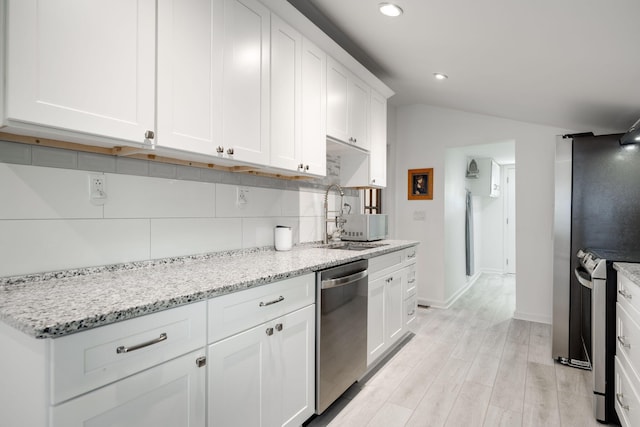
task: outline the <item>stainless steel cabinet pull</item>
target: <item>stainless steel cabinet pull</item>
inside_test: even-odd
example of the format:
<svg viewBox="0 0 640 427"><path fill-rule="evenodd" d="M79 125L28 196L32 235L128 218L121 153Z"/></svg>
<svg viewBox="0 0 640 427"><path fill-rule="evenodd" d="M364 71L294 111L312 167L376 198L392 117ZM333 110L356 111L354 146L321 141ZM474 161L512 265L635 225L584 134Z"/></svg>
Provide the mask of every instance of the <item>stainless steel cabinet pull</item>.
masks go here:
<svg viewBox="0 0 640 427"><path fill-rule="evenodd" d="M232 155L234 154L234 150L233 148L229 148L228 150L227 148L227 153L228 155Z"/></svg>
<svg viewBox="0 0 640 427"><path fill-rule="evenodd" d="M414 315L415 311L415 309L413 309L407 314L410 316Z"/></svg>
<svg viewBox="0 0 640 427"><path fill-rule="evenodd" d="M409 280L408 283L410 284L415 283L415 279L411 279L413 280Z"/></svg>
<svg viewBox="0 0 640 427"><path fill-rule="evenodd" d="M279 323L275 326L276 331L282 331L283 329L283 324Z"/></svg>
<svg viewBox="0 0 640 427"><path fill-rule="evenodd" d="M625 298L625 299L630 300L632 299L632 295L628 293L623 289L620 289L618 292L619 294Z"/></svg>
<svg viewBox="0 0 640 427"><path fill-rule="evenodd" d="M629 405L625 405L623 402L623 399L624 397L622 393L616 393L616 398L618 402L620 405L624 410L629 411Z"/></svg>
<svg viewBox="0 0 640 427"><path fill-rule="evenodd" d="M391 283L393 281L393 277L390 277L385 280L387 284L388 283Z"/></svg>
<svg viewBox="0 0 640 427"><path fill-rule="evenodd" d="M305 171L307 171L309 170L309 165L305 165L305 169L304 167Z"/></svg>
<svg viewBox="0 0 640 427"><path fill-rule="evenodd" d="M416 252L413 253L409 254L408 253L407 258L414 258L416 256Z"/></svg>
<svg viewBox="0 0 640 427"><path fill-rule="evenodd" d="M270 305L283 301L285 298L282 296L278 296L280 297L275 300L274 300L264 303L266 302L260 302L259 306L261 307Z"/></svg>
<svg viewBox="0 0 640 427"><path fill-rule="evenodd" d="M266 334L269 336L273 335L274 331L272 327L270 327L266 329Z"/></svg>
<svg viewBox="0 0 640 427"><path fill-rule="evenodd" d="M618 336L617 339L619 342L623 347L624 348L630 349L631 347L631 345L627 343L626 342L626 337L622 336Z"/></svg>
<svg viewBox="0 0 640 427"><path fill-rule="evenodd" d="M154 139L155 135L154 131L148 130L145 133L145 139Z"/></svg>
<svg viewBox="0 0 640 427"><path fill-rule="evenodd" d="M199 357L196 359L196 363L197 367L204 367L206 364L206 357Z"/></svg>
<svg viewBox="0 0 640 427"><path fill-rule="evenodd" d="M298 166L299 171L300 170L304 169L304 166L301 162Z"/></svg>
<svg viewBox="0 0 640 427"><path fill-rule="evenodd" d="M128 347L124 346L120 346L115 350L118 354L131 352L136 350L156 344L166 340L168 335L165 333L161 333L159 337L148 341L143 343Z"/></svg>
<svg viewBox="0 0 640 427"><path fill-rule="evenodd" d="M222 146L218 146L216 149L216 151L217 153L222 154L224 151L224 147Z"/></svg>

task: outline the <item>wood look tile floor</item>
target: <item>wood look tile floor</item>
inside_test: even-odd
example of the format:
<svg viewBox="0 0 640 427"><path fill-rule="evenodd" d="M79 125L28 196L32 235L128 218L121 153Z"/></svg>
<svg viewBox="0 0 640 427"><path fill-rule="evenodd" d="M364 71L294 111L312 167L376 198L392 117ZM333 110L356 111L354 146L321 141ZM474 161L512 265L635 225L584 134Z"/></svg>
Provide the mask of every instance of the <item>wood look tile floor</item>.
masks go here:
<svg viewBox="0 0 640 427"><path fill-rule="evenodd" d="M554 362L551 355L551 325L512 319L515 306L515 277L511 275L484 275L448 310L419 308L417 333L404 346L388 357L385 364L354 385L322 415L309 421L307 427L338 426L382 426L386 427L417 426L503 426L508 427L531 426L553 426L568 427L603 426L592 417L590 381L590 372L567 367Z"/></svg>

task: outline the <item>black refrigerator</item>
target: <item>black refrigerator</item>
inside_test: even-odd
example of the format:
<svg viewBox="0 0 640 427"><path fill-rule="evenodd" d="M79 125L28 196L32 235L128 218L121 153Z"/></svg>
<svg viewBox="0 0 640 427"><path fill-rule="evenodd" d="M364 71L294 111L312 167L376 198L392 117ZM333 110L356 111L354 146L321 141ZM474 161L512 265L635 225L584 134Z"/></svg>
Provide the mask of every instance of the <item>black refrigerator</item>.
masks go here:
<svg viewBox="0 0 640 427"><path fill-rule="evenodd" d="M593 253L606 254L607 266L607 365L612 373L615 353L615 271L612 266L613 262L640 262L640 150L638 145L621 146L619 142L621 134L596 136L589 134L559 136L556 146L554 226L554 268L553 335L552 350L554 359L567 362L573 366L579 366L587 360L582 339L585 308L581 299L581 286L573 273L578 264L577 251L589 250Z"/></svg>

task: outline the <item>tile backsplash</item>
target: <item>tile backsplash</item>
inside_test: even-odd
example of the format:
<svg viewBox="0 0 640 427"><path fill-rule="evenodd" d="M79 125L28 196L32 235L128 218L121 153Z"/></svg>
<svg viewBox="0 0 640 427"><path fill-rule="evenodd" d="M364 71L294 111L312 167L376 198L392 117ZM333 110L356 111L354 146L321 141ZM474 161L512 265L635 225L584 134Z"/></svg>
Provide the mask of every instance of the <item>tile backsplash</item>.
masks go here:
<svg viewBox="0 0 640 427"><path fill-rule="evenodd" d="M328 156L327 178L302 182L168 164L0 141L0 277L227 250L273 245L273 230L276 225L292 226L295 243L320 241L324 232L323 215L324 192L328 183L337 182L340 171L340 158ZM89 173L105 177L106 203L94 206L89 199ZM358 191L349 190L344 202L360 207ZM244 191L247 203L237 204L238 188ZM338 197L330 197L330 209L334 210Z"/></svg>

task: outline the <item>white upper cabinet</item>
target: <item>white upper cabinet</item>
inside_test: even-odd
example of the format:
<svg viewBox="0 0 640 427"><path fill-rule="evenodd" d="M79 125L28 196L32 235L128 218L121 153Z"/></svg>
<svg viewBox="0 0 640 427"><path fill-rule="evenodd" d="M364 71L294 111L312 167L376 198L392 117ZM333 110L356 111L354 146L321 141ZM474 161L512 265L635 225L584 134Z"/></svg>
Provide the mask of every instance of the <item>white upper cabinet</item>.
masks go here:
<svg viewBox="0 0 640 427"><path fill-rule="evenodd" d="M214 102L219 102L220 96L216 91L220 86L213 81L213 67L221 67L221 55L214 55L213 46L213 20L214 6L210 0L158 0L158 66L157 113L158 121L156 141L159 146L177 149L210 155L215 155L219 136L219 123L215 121L214 110Z"/></svg>
<svg viewBox="0 0 640 427"><path fill-rule="evenodd" d="M493 159L487 158L476 158L471 160L476 163L477 173L475 177L468 177L466 180L467 185L473 196L494 197L500 197L500 181L501 177L500 170L500 165L496 163Z"/></svg>
<svg viewBox="0 0 640 427"><path fill-rule="evenodd" d="M321 176L326 176L326 118L327 112L326 99L326 54L307 39L303 38L302 48L302 111L301 115L302 125L302 161L305 173Z"/></svg>
<svg viewBox="0 0 640 427"><path fill-rule="evenodd" d="M6 120L17 126L39 125L59 130L77 132L142 143L147 132L155 130L155 105L156 2L152 0L92 0L82 1L60 0L7 0Z"/></svg>
<svg viewBox="0 0 640 427"><path fill-rule="evenodd" d="M214 30L220 34L214 34L214 51L217 55L222 54L222 68L216 67L213 81L221 84L221 96L222 102L220 114L221 120L221 141L216 151L227 158L266 166L269 162L270 74L270 10L257 0L214 0L215 15Z"/></svg>
<svg viewBox="0 0 640 427"><path fill-rule="evenodd" d="M325 79L326 55L312 43L305 39L295 30L275 15L272 15L271 60L271 166L311 175L326 176L326 84Z"/></svg>
<svg viewBox="0 0 640 427"><path fill-rule="evenodd" d="M327 135L337 140L354 145L367 151L370 146L368 138L368 129L369 101L370 91L369 87L340 64L331 58L327 58Z"/></svg>
<svg viewBox="0 0 640 427"><path fill-rule="evenodd" d="M271 165L277 167L290 170L300 170L301 154L301 72L302 35L295 30L275 15L272 15L271 22Z"/></svg>
<svg viewBox="0 0 640 427"><path fill-rule="evenodd" d="M369 160L370 168L369 175L370 185L376 187L386 187L387 175L386 163L387 153L387 99L372 89L371 94L371 111L370 115L371 121L370 132L370 138L371 142Z"/></svg>

